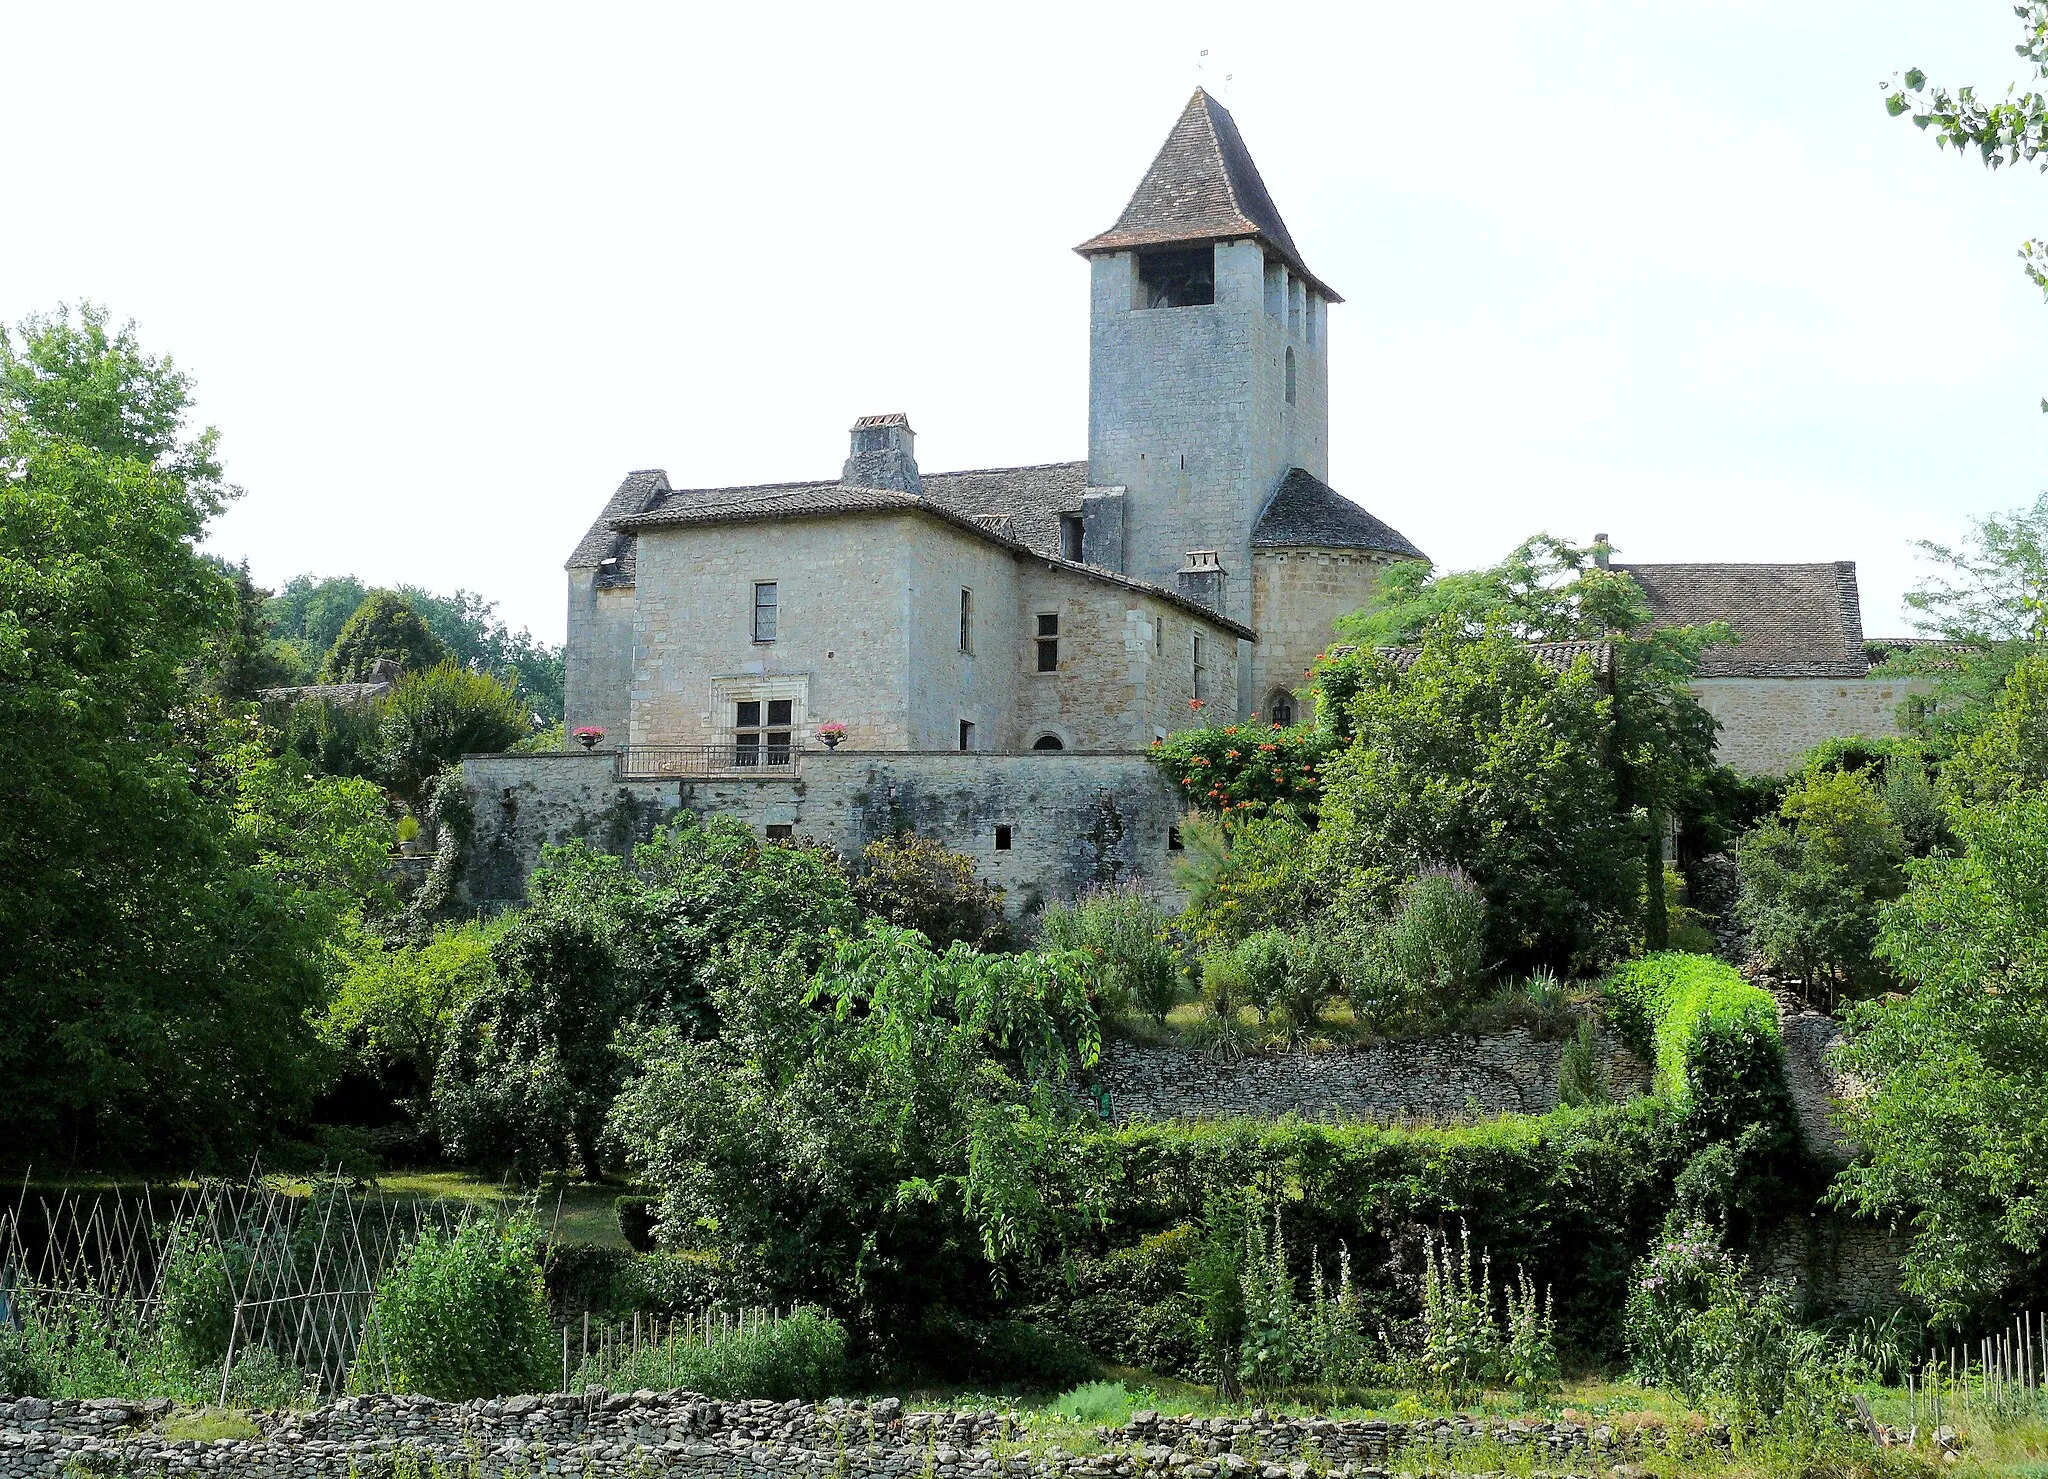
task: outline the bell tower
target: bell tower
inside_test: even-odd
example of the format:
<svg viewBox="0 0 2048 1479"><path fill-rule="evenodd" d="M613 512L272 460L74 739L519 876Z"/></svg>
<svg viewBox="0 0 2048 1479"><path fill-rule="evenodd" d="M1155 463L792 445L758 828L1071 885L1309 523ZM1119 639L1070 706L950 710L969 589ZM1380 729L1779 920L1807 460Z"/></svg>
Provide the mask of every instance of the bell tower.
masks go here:
<svg viewBox="0 0 2048 1479"><path fill-rule="evenodd" d="M1115 225L1076 249L1091 262L1089 484L1122 488L1126 572L1174 589L1187 569L1202 572L1196 597L1251 625L1251 537L1254 526L1292 468L1328 479L1328 306L1342 299L1308 271L1227 109L1198 88Z"/></svg>

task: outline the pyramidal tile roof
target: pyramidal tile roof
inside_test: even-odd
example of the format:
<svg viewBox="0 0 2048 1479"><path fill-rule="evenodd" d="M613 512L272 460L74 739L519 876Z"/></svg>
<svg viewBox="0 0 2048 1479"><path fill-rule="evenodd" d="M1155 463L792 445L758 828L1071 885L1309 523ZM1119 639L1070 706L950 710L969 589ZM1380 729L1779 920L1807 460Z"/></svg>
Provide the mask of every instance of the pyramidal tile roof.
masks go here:
<svg viewBox="0 0 2048 1479"><path fill-rule="evenodd" d="M1177 243L1255 238L1272 248L1332 303L1343 300L1308 270L1228 110L1198 87L1115 225L1076 248L1083 256Z"/></svg>

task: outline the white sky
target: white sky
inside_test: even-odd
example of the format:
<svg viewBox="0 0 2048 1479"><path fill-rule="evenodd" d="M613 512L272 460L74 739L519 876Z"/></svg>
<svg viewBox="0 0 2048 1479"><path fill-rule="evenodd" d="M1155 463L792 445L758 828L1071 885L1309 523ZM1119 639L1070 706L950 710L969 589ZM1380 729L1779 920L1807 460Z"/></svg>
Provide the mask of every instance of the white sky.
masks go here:
<svg viewBox="0 0 2048 1479"><path fill-rule="evenodd" d="M1086 455L1086 266L1069 248L1113 221L1194 85L1200 48L1310 266L1350 300L1333 312L1332 482L1452 567L1486 563L1533 531L1612 536L1624 559L1858 560L1868 633L1897 633L1914 536L1955 538L1969 514L2022 506L2047 482L2048 309L2018 269L2017 243L2048 226L2045 182L1960 161L1883 112L1877 82L1905 65L1995 90L2021 75L2007 0L1755 0L1518 3L858 5L102 5L0 0L0 319L90 296L191 370L245 497L211 541L272 585L302 571L479 591L551 641L564 631L561 561L626 469L661 465L679 485L836 476L855 415L907 410L928 471Z"/></svg>

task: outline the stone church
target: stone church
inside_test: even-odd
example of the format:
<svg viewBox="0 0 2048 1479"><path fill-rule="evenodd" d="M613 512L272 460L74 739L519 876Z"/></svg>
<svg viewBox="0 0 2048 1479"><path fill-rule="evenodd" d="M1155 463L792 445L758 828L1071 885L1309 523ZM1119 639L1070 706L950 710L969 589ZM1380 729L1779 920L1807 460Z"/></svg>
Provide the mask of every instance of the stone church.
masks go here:
<svg viewBox="0 0 2048 1479"><path fill-rule="evenodd" d="M908 825L966 853L1022 907L1099 883L1165 875L1179 804L1142 751L1176 728L1222 719L1305 719L1304 671L1332 639L1335 619L1367 603L1388 563L1427 558L1405 535L1329 485L1329 342L1339 294L1306 264L1226 108L1198 89L1113 226L1076 248L1090 266L1090 403L1085 461L941 472L921 470L905 414L861 416L837 478L714 488L678 488L657 468L627 474L568 560L567 725L604 731L588 751L468 761L479 824L471 887L480 902L515 896L541 842L582 835L621 848L676 808L738 813L772 836L816 836L846 852ZM1770 769L1827 734L1890 729L1889 705L1867 681L1852 565L1630 567L1669 620L1724 618L1764 639L1701 684L1736 762Z"/></svg>

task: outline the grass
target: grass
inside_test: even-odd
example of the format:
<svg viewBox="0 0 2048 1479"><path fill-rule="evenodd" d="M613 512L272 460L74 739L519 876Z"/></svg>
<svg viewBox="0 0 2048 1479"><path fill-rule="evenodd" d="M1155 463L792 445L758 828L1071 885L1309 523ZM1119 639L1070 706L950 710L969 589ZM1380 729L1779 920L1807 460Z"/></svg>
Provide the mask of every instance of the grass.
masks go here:
<svg viewBox="0 0 2048 1479"><path fill-rule="evenodd" d="M194 1410L174 1413L161 1422L160 1431L164 1438L176 1441L208 1441L253 1439L260 1436L260 1430L246 1413L230 1409L205 1407Z"/></svg>
<svg viewBox="0 0 2048 1479"><path fill-rule="evenodd" d="M542 1228L553 1228L562 1241L621 1249L628 1248L617 1221L615 1198L631 1189L620 1185L549 1178L535 1191L491 1180L477 1172L457 1169L396 1171L377 1177L377 1185L386 1195L473 1203L484 1206L509 1206L533 1199Z"/></svg>

